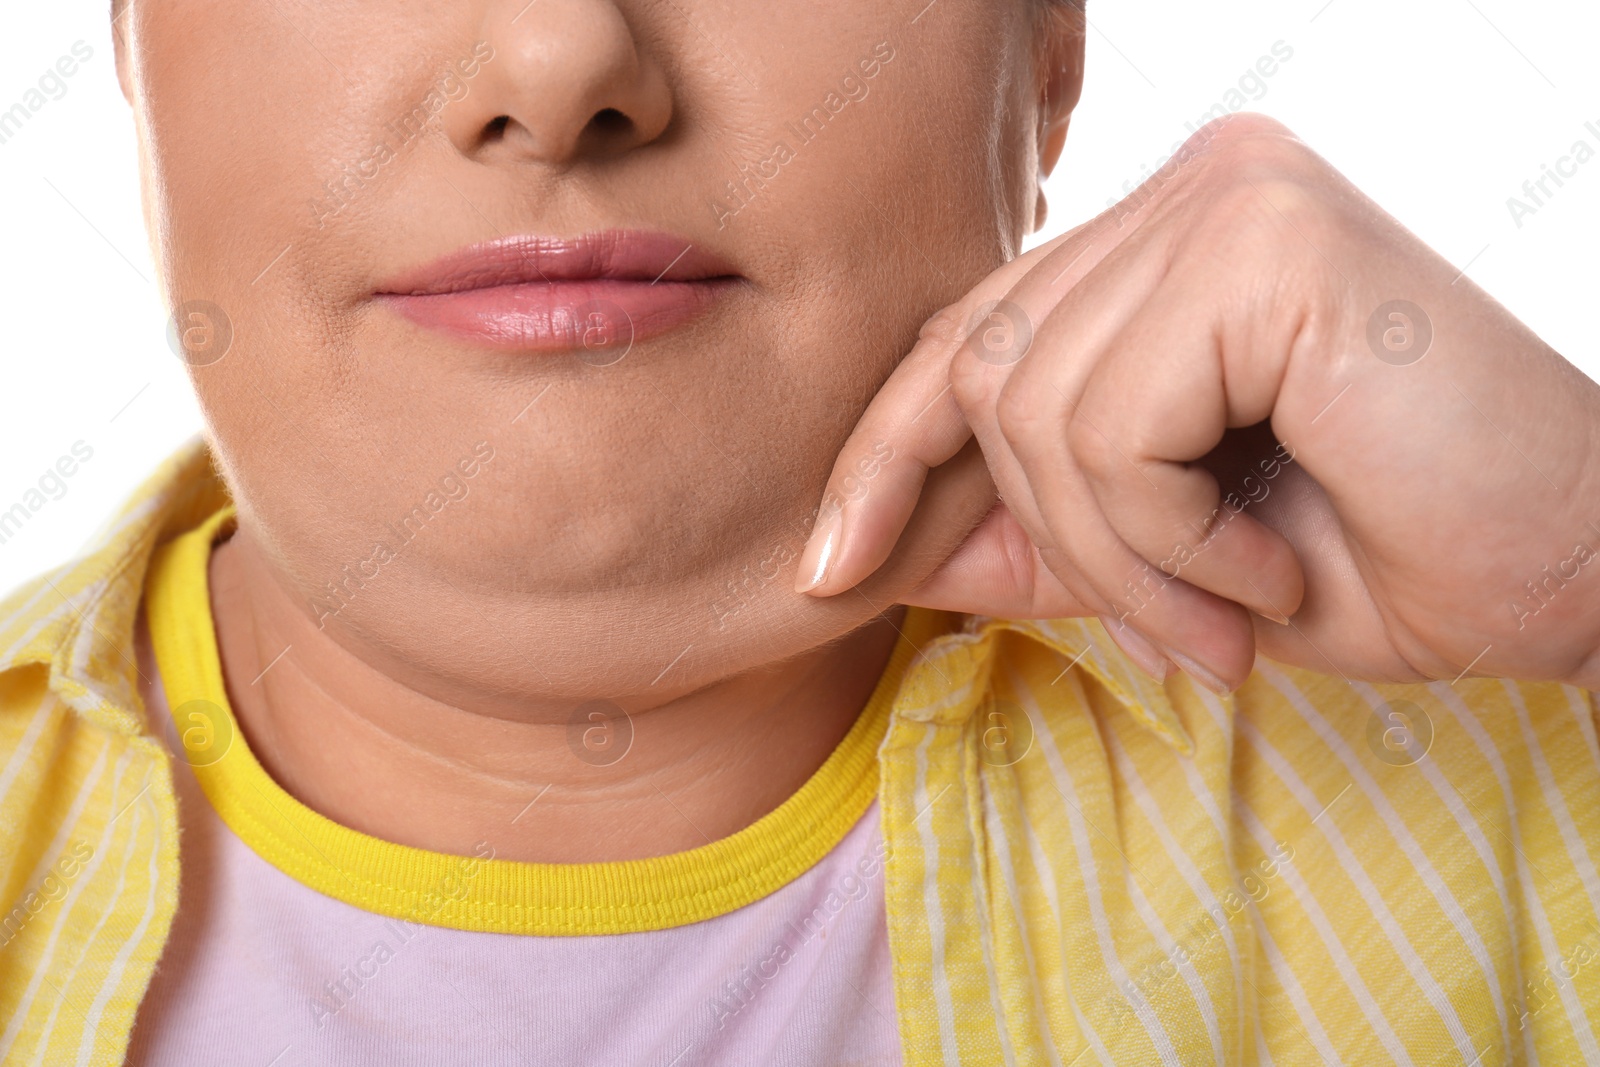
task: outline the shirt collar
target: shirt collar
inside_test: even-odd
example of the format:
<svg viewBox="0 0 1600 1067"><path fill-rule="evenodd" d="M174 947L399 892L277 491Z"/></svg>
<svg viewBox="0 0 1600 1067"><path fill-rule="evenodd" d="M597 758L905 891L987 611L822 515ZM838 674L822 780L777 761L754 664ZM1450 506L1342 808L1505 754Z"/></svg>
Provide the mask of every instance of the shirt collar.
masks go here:
<svg viewBox="0 0 1600 1067"><path fill-rule="evenodd" d="M21 585L0 603L0 672L35 665L47 666L51 691L86 718L116 732L131 735L146 732L138 688L138 668L132 657L134 628L150 558L156 546L197 524L229 499L203 440L196 436L163 462L72 560Z"/></svg>
<svg viewBox="0 0 1600 1067"><path fill-rule="evenodd" d="M1037 642L1063 658L1063 672L1071 670L1112 696L1134 720L1176 751L1191 756L1196 748L1165 686L1146 675L1119 649L1097 618L1072 618L1048 620L1013 620L976 615L967 616L958 631L935 639L924 647L915 668L909 672L896 710L903 718L954 725L964 722L983 701L994 665L999 636L1009 631Z"/></svg>

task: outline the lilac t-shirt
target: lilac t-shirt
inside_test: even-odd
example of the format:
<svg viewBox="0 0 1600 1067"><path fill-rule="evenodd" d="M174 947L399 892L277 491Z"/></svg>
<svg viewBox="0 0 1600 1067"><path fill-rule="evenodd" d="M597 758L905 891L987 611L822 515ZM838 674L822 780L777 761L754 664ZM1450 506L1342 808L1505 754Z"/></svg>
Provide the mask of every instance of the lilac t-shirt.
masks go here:
<svg viewBox="0 0 1600 1067"><path fill-rule="evenodd" d="M902 1062L895 1018L885 914L877 802L822 861L764 899L706 921L658 931L584 936L551 936L474 932L413 923L366 911L302 885L259 856L221 821L183 759L174 759L182 834L181 894L172 933L134 1027L127 1063L169 1065L247 1063L268 1067L362 1064L500 1064L677 1067L705 1064L897 1067ZM156 683L149 713L175 750L173 722Z"/></svg>

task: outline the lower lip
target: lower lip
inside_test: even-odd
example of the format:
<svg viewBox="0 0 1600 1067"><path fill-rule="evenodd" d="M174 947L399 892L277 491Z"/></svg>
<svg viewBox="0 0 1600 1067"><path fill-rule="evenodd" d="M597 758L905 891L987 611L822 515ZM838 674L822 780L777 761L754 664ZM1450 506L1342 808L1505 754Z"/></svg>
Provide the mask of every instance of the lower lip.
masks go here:
<svg viewBox="0 0 1600 1067"><path fill-rule="evenodd" d="M379 299L414 323L480 345L505 350L551 352L575 351L603 356L614 351L617 357L636 341L656 336L691 320L711 306L737 280L729 277L700 280L649 282L611 279L573 280L504 285L445 293L418 295L382 294Z"/></svg>

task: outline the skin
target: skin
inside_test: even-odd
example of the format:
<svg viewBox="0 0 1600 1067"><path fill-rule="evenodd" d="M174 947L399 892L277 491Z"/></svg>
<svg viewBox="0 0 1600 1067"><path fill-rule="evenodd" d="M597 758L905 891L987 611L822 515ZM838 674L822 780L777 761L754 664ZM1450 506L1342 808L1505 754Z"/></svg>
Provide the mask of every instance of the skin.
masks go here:
<svg viewBox="0 0 1600 1067"><path fill-rule="evenodd" d="M1524 583L1599 538L1594 385L1273 122L1244 116L1203 131L1182 164L1100 218L1021 258L1020 239L1043 218L1038 179L1058 157L1081 80L1082 32L1019 4L761 5L553 0L445 5L239 3L144 0L124 20L117 61L141 134L148 216L169 300L209 299L227 310L236 338L226 358L192 371L216 454L240 504L240 532L213 555L214 608L231 697L253 747L289 791L335 820L392 840L460 853L487 839L507 858L567 861L662 855L737 831L791 795L845 733L882 669L905 603L1015 616L1104 615L1122 647L1160 677L1173 662L1215 689L1241 684L1257 651L1314 669L1385 681L1486 672L1600 685L1600 601L1575 578L1529 619L1510 610ZM419 332L369 299L377 277L503 232L561 233L629 224L677 231L730 260L746 280L703 319L643 344L614 366L490 353ZM306 201L479 39L496 54L423 142L403 153L328 226L312 227ZM870 90L721 228L705 201L881 40L897 50ZM480 440L495 456L462 499L321 628L308 600ZM626 758L600 769L576 758L568 740L575 709L599 698L630 713L635 738ZM1366 340L1373 312L1396 297L1422 305L1435 333L1427 356L1404 365L1378 358ZM979 306L1004 295L1033 329L1021 359L995 360ZM1218 505L1248 471L1271 492L1219 523ZM1180 551L1185 561L1129 601L1124 577ZM1266 474L1278 440L1295 456Z"/></svg>
<svg viewBox="0 0 1600 1067"><path fill-rule="evenodd" d="M1082 34L1023 5L946 3L912 24L922 6L570 1L429 3L142 0L117 18L117 68L139 132L147 222L169 305L203 298L224 309L234 337L225 357L191 371L214 452L239 505L239 531L212 556L213 607L231 703L262 764L295 796L336 821L397 842L464 854L485 839L506 859L566 861L634 858L683 850L738 830L778 805L819 766L858 715L888 656L908 596L989 510L994 485L975 445L936 479L895 562L848 596L822 601L793 592L793 567L834 460L861 414L930 315L1009 260L1043 216L1037 178L1059 150L1081 75ZM519 232L569 236L615 226L677 232L729 261L745 280L706 315L599 368L567 356L495 353L418 329L371 298L381 279L470 243ZM398 152L341 212L320 226L308 204L437 84L440 70L484 41L494 51L430 132ZM729 221L707 202L883 41L895 51L855 101ZM336 614L320 620L311 600L483 441L494 457L437 519ZM575 712L600 699L631 715L635 739L625 758L602 768L578 758L570 742ZM952 132L992 148L960 166L927 166L930 138ZM729 603L728 586L777 556L786 563Z"/></svg>

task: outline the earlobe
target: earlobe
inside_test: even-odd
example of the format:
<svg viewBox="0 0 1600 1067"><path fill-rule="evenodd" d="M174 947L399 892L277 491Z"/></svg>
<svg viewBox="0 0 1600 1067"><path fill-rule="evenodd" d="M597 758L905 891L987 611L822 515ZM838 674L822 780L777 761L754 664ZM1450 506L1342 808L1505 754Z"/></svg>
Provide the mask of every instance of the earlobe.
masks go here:
<svg viewBox="0 0 1600 1067"><path fill-rule="evenodd" d="M1039 167L1041 180L1051 173L1059 160L1064 148L1070 122L1070 112L1053 121L1047 121L1040 133L1039 158Z"/></svg>
<svg viewBox="0 0 1600 1067"><path fill-rule="evenodd" d="M1070 124L1071 106L1062 107L1060 98L1052 99L1047 88L1046 97L1041 106L1038 150L1037 199L1033 223L1034 233L1043 228L1048 212L1048 204L1043 189L1046 180L1053 171L1063 152ZM1075 103L1077 94L1075 90L1070 99Z"/></svg>
<svg viewBox="0 0 1600 1067"><path fill-rule="evenodd" d="M1081 4L1075 3L1053 4L1041 35L1043 43L1040 59L1039 104L1038 143L1040 183L1052 172L1062 153L1071 116L1081 96L1084 71L1085 21ZM1043 218L1043 198L1041 192L1040 226Z"/></svg>

